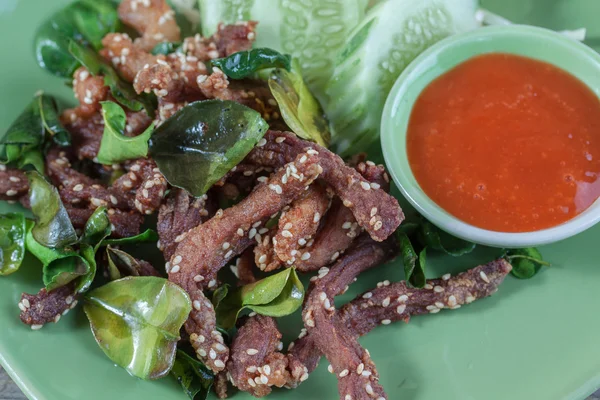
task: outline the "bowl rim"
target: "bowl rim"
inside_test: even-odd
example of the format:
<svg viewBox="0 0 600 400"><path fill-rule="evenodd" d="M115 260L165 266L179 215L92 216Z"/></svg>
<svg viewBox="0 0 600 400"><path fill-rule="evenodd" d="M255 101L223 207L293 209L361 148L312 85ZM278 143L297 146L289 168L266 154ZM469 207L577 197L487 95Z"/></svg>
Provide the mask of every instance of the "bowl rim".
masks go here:
<svg viewBox="0 0 600 400"><path fill-rule="evenodd" d="M404 70L396 80L387 97L382 115L380 140L383 154L389 173L403 195L417 211L439 228L460 238L476 243L496 247L510 248L536 246L556 242L573 236L591 227L600 221L600 197L583 212L571 219L559 225L531 232L505 232L488 230L474 226L450 214L428 197L418 184L414 185L409 183L410 178L416 182L410 167L400 169L394 158L394 151L399 147L393 143L399 141L393 127L394 113L400 107L412 107L415 101L411 99L409 104L402 104L402 95L414 78L417 69L436 55L453 48L468 44L474 40L504 36L516 39L523 36L539 38L549 44L578 53L596 65L600 74L600 54L582 43L569 38L562 34L548 29L533 26L516 25L485 27L448 37L438 42L416 57ZM405 158L408 165L406 145L398 153ZM406 140L406 130L402 131L400 140ZM598 96L599 91L584 82ZM444 69L442 73L447 72L452 66ZM479 52L469 57L487 52ZM489 52L495 52L491 48Z"/></svg>

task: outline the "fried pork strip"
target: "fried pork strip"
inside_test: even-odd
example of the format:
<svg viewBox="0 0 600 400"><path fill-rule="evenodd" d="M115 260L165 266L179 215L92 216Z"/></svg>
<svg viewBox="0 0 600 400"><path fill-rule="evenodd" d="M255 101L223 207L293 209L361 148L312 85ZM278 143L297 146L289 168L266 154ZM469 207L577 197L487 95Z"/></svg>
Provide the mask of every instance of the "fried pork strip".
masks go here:
<svg viewBox="0 0 600 400"><path fill-rule="evenodd" d="M29 188L28 180L24 172L17 169L8 167L0 163L0 200L3 200L13 202L18 201L21 197L26 196Z"/></svg>
<svg viewBox="0 0 600 400"><path fill-rule="evenodd" d="M254 260L254 254L253 250L249 248L244 251L236 261L236 265L232 267L232 270L238 279L238 285L241 286L252 283L256 282L257 279L254 275L253 270L255 265Z"/></svg>
<svg viewBox="0 0 600 400"><path fill-rule="evenodd" d="M118 11L120 20L135 29L141 36L135 40L136 47L149 52L159 43L164 42L181 42L181 34L180 29L175 19L175 13L168 4L166 0L123 0L119 6Z"/></svg>
<svg viewBox="0 0 600 400"><path fill-rule="evenodd" d="M310 250L311 242L320 225L321 217L326 214L331 202L331 199L324 187L317 184L312 184L302 197L295 200L291 205L289 210L282 213L278 223L279 229L273 240L275 252L280 260L288 265L292 265L297 259L304 260L308 260L311 256Z"/></svg>
<svg viewBox="0 0 600 400"><path fill-rule="evenodd" d="M424 288L420 289L407 287L405 282L391 283L387 281L380 282L375 289L358 296L352 301L343 306L338 312L338 317L344 326L348 327L355 336L363 336L379 325L386 325L395 321L409 322L410 318L415 315L434 314L443 309L457 309L478 299L490 296L496 292L499 286L512 269L511 265L503 259L498 259L486 264L481 265L459 274L453 277L449 274L445 274L439 279L428 280ZM304 364L310 373L315 369L322 354L315 345L313 335L304 331L291 347L289 354Z"/></svg>
<svg viewBox="0 0 600 400"><path fill-rule="evenodd" d="M316 144L302 140L292 133L284 132L268 131L264 138L265 142L263 146L256 147L247 157L246 161L254 164L278 167L296 157L299 153L307 150L317 156L323 169L321 177L335 192L342 200L346 207L350 208L359 225L366 230L374 240L383 241L394 232L404 217L397 200L382 189L380 184L367 181L354 169L346 165L341 158L330 151Z"/></svg>
<svg viewBox="0 0 600 400"><path fill-rule="evenodd" d="M20 318L23 323L30 325L33 330L41 329L46 323L53 322L57 323L60 320L61 316L66 314L77 305L77 301L76 296L73 291L73 285L70 284L48 292L44 287L35 295L24 293L21 295L21 299L18 305L21 311Z"/></svg>
<svg viewBox="0 0 600 400"><path fill-rule="evenodd" d="M202 289L216 287L216 272L235 256L247 248L252 241L262 239L257 234L257 230L272 215L299 196L317 177L322 171L317 158L309 154L302 154L291 164L298 172L298 177L288 176L286 168L282 168L265 182L258 185L252 193L238 204L223 211L218 211L215 216L203 224L191 230L179 244L169 263L169 279L180 286L190 294L194 307L185 325L192 344L199 358L214 372L222 371L228 358L228 348L223 345L223 338L216 328L216 317L211 303L205 297Z"/></svg>
<svg viewBox="0 0 600 400"><path fill-rule="evenodd" d="M254 247L254 255L256 264L261 271L269 272L277 269L282 266L282 262L277 255L275 251L273 238L277 233L278 227L271 228L273 229L261 228L267 234L263 236L261 241Z"/></svg>
<svg viewBox="0 0 600 400"><path fill-rule="evenodd" d="M165 260L170 260L177 246L183 239L188 231L204 222L209 215L209 207L212 211L212 208L208 201L208 195L197 198L190 196L185 190L177 188L173 188L160 208L158 216L157 229L160 241L160 248L163 253Z"/></svg>

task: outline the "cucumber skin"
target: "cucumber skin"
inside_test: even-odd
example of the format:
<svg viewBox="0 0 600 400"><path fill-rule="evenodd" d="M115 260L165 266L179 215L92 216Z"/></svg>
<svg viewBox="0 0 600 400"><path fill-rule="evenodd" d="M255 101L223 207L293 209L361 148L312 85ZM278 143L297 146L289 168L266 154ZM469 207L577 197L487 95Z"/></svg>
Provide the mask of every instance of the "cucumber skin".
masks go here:
<svg viewBox="0 0 600 400"><path fill-rule="evenodd" d="M332 123L332 146L335 151L344 155L349 155L366 149L378 139L381 115L386 98L394 82L408 64L423 51L438 41L450 35L479 27L474 17L478 2L474 0L422 0L417 3L412 0L388 0L373 7L360 25L356 27L338 58L333 75L326 88L325 110ZM413 10L412 16L400 21L389 16L410 15Z"/></svg>

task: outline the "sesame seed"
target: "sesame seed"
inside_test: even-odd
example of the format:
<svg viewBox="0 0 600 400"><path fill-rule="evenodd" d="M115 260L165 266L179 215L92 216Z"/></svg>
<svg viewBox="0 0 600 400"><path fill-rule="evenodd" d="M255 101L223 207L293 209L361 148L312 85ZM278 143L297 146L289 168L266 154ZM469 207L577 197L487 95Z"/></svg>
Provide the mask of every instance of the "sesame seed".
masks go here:
<svg viewBox="0 0 600 400"><path fill-rule="evenodd" d="M480 276L483 281L487 283L490 283L490 281L485 272L484 271L480 271Z"/></svg>
<svg viewBox="0 0 600 400"><path fill-rule="evenodd" d="M472 302L477 298L473 297L475 296L469 295L465 298L465 302L468 304Z"/></svg>
<svg viewBox="0 0 600 400"><path fill-rule="evenodd" d="M385 307L389 306L390 302L390 297L386 297L382 302L382 306Z"/></svg>
<svg viewBox="0 0 600 400"><path fill-rule="evenodd" d="M381 229L383 225L382 221L377 221L374 225L374 230L377 231Z"/></svg>
<svg viewBox="0 0 600 400"><path fill-rule="evenodd" d="M283 230L281 234L284 237L289 238L293 237L293 235L290 231L286 230Z"/></svg>
<svg viewBox="0 0 600 400"><path fill-rule="evenodd" d="M372 386L370 384L366 384L365 389L366 393L370 395L374 395L374 392Z"/></svg>
<svg viewBox="0 0 600 400"><path fill-rule="evenodd" d="M252 378L248 378L248 384L252 387L256 387L256 384Z"/></svg>
<svg viewBox="0 0 600 400"><path fill-rule="evenodd" d="M15 182L16 183L21 181L21 179L17 177L13 176L10 176L9 179L11 182Z"/></svg>
<svg viewBox="0 0 600 400"><path fill-rule="evenodd" d="M286 223L283 227L283 229L288 230L292 228L293 227L292 223L288 223L290 222Z"/></svg>
<svg viewBox="0 0 600 400"><path fill-rule="evenodd" d="M371 210L370 215L372 217L374 217L377 213L378 210L377 207L373 207Z"/></svg>
<svg viewBox="0 0 600 400"><path fill-rule="evenodd" d="M27 309L20 301L18 304L19 309L24 312L28 310Z"/></svg>
<svg viewBox="0 0 600 400"><path fill-rule="evenodd" d="M262 228L258 230L258 233L261 234L267 233L270 230L267 228Z"/></svg>
<svg viewBox="0 0 600 400"><path fill-rule="evenodd" d="M131 181L130 180L126 180L123 182L123 186L125 186L127 188L131 188L133 185Z"/></svg>
<svg viewBox="0 0 600 400"><path fill-rule="evenodd" d="M257 367L255 366L250 366L246 368L246 371L250 373L255 373L257 371Z"/></svg>
<svg viewBox="0 0 600 400"><path fill-rule="evenodd" d="M341 379L342 378L348 375L349 374L349 370L347 369L345 369L338 374L338 375Z"/></svg>
<svg viewBox="0 0 600 400"><path fill-rule="evenodd" d="M433 289L433 286L431 284L427 283L424 285L424 289L428 289L429 290Z"/></svg>
<svg viewBox="0 0 600 400"><path fill-rule="evenodd" d="M307 318L305 322L306 326L310 327L314 327L315 325L315 323L313 319L309 317L310 318Z"/></svg>
<svg viewBox="0 0 600 400"><path fill-rule="evenodd" d="M202 343L204 343L206 339L205 338L203 335L198 335L197 340L197 342Z"/></svg>
<svg viewBox="0 0 600 400"><path fill-rule="evenodd" d="M233 255L233 250L229 250L225 255L224 258L228 259L229 258Z"/></svg>
<svg viewBox="0 0 600 400"><path fill-rule="evenodd" d="M259 352L258 351L257 349L250 348L246 350L246 353L249 355L255 355Z"/></svg>
<svg viewBox="0 0 600 400"><path fill-rule="evenodd" d="M360 183L362 188L366 191L370 190L371 188L369 184L369 183L363 181Z"/></svg>
<svg viewBox="0 0 600 400"><path fill-rule="evenodd" d="M238 236L244 236L244 232L243 229L239 228L238 228L237 232Z"/></svg>
<svg viewBox="0 0 600 400"><path fill-rule="evenodd" d="M426 309L430 311L438 308L434 305L429 305L425 307L427 308Z"/></svg>
<svg viewBox="0 0 600 400"><path fill-rule="evenodd" d="M98 207L102 206L102 201L100 199L96 198L93 198L92 197L91 202L94 206Z"/></svg>
<svg viewBox="0 0 600 400"><path fill-rule="evenodd" d="M302 238L301 237L298 241L298 243L301 247L302 246L306 245L307 241L306 243L306 239Z"/></svg>
<svg viewBox="0 0 600 400"><path fill-rule="evenodd" d="M308 149L307 152L307 154L312 155L317 155L319 154L318 151L317 151L313 149Z"/></svg>
<svg viewBox="0 0 600 400"><path fill-rule="evenodd" d="M209 357L214 360L214 358L215 360L217 355L216 353L213 349L210 349L209 353Z"/></svg>
<svg viewBox="0 0 600 400"><path fill-rule="evenodd" d="M279 144L285 141L287 139L284 137L277 137L275 140L275 142Z"/></svg>
<svg viewBox="0 0 600 400"><path fill-rule="evenodd" d="M261 138L258 142L256 146L259 147L260 147L264 146L267 142L267 140L263 138Z"/></svg>
<svg viewBox="0 0 600 400"><path fill-rule="evenodd" d="M110 195L110 197L111 203L115 205L118 204L118 200L117 199L114 195Z"/></svg>
<svg viewBox="0 0 600 400"><path fill-rule="evenodd" d="M264 254L260 256L258 261L260 262L258 263L262 263L261 264L266 262L267 260L267 256Z"/></svg>
<svg viewBox="0 0 600 400"><path fill-rule="evenodd" d="M31 329L34 330L38 330L42 328L44 326L41 324L33 324L32 326L31 324Z"/></svg>
<svg viewBox="0 0 600 400"><path fill-rule="evenodd" d="M306 252L302 254L301 259L302 260L308 260L311 256L312 255L308 252Z"/></svg>
<svg viewBox="0 0 600 400"><path fill-rule="evenodd" d="M364 299L368 299L372 297L374 295L370 292L365 293L362 297Z"/></svg>
<svg viewBox="0 0 600 400"><path fill-rule="evenodd" d="M443 287L439 286L436 285L434 288L434 292L439 293L444 292L445 289Z"/></svg>
<svg viewBox="0 0 600 400"><path fill-rule="evenodd" d="M365 364L361 363L357 366L356 373L360 375L363 371L364 369L364 365Z"/></svg>
<svg viewBox="0 0 600 400"><path fill-rule="evenodd" d="M370 186L371 188L375 190L380 189L380 185L378 183L372 182L371 181Z"/></svg>
<svg viewBox="0 0 600 400"><path fill-rule="evenodd" d="M209 281L208 286L210 288L214 287L215 285L216 287L216 281L217 280L213 279Z"/></svg>
<svg viewBox="0 0 600 400"><path fill-rule="evenodd" d="M402 304L403 305L399 305L396 309L397 313L400 314L404 313L406 309L406 305Z"/></svg>
<svg viewBox="0 0 600 400"><path fill-rule="evenodd" d="M448 299L448 305L452 307L456 306L457 305L457 301L455 296L454 295L450 295Z"/></svg>
<svg viewBox="0 0 600 400"><path fill-rule="evenodd" d="M328 370L328 372L333 373L334 373L334 372L333 368L331 364L329 364L327 368Z"/></svg>
<svg viewBox="0 0 600 400"><path fill-rule="evenodd" d="M372 374L372 372L367 370L364 370L361 375L367 377L371 376Z"/></svg>
<svg viewBox="0 0 600 400"><path fill-rule="evenodd" d="M201 310L201 305L200 301L196 300L194 300L193 303L194 310L195 309L199 311Z"/></svg>
<svg viewBox="0 0 600 400"><path fill-rule="evenodd" d="M321 217L320 213L318 212L317 211L314 215L313 220L314 223L320 222L319 221Z"/></svg>
<svg viewBox="0 0 600 400"><path fill-rule="evenodd" d="M347 221L342 225L342 229L350 229L352 225L352 223L348 221Z"/></svg>
<svg viewBox="0 0 600 400"><path fill-rule="evenodd" d="M177 255L173 258L172 262L173 264L177 264L181 263L182 259L183 259L181 255Z"/></svg>
<svg viewBox="0 0 600 400"><path fill-rule="evenodd" d="M196 352L199 356L204 357L208 356L207 355L206 351L204 349L200 348L196 350Z"/></svg>
<svg viewBox="0 0 600 400"><path fill-rule="evenodd" d="M222 245L222 249L225 250L226 250L230 247L230 243L228 242L224 242Z"/></svg>
<svg viewBox="0 0 600 400"><path fill-rule="evenodd" d="M175 265L171 268L170 273L176 273L180 271L180 267L179 265Z"/></svg>
<svg viewBox="0 0 600 400"><path fill-rule="evenodd" d="M385 319L381 321L381 324L384 325L389 325L391 322L391 320L387 319Z"/></svg>
<svg viewBox="0 0 600 400"><path fill-rule="evenodd" d="M308 379L309 376L307 372L306 372L300 377L300 381L302 381L302 382Z"/></svg>
<svg viewBox="0 0 600 400"><path fill-rule="evenodd" d="M345 400L352 400L352 396L349 394L347 394L344 399Z"/></svg>
<svg viewBox="0 0 600 400"><path fill-rule="evenodd" d="M226 365L222 362L224 361L219 360L215 360L214 363L215 366L219 368L224 368L225 366Z"/></svg>
<svg viewBox="0 0 600 400"><path fill-rule="evenodd" d="M6 191L6 195L9 196L13 196L17 194L17 191L12 189L10 189Z"/></svg>
<svg viewBox="0 0 600 400"><path fill-rule="evenodd" d="M299 161L301 164L306 162L307 160L307 156L305 155L303 155L300 159Z"/></svg>
<svg viewBox="0 0 600 400"><path fill-rule="evenodd" d="M435 302L435 306L441 309L445 307L444 303L440 302Z"/></svg>
<svg viewBox="0 0 600 400"><path fill-rule="evenodd" d="M451 275L452 274L447 273L443 275L442 277L443 281L444 279L445 281L450 279Z"/></svg>
<svg viewBox="0 0 600 400"><path fill-rule="evenodd" d="M249 235L248 235L250 239L254 238L254 236L255 236L257 232L256 228L251 228L249 232Z"/></svg>

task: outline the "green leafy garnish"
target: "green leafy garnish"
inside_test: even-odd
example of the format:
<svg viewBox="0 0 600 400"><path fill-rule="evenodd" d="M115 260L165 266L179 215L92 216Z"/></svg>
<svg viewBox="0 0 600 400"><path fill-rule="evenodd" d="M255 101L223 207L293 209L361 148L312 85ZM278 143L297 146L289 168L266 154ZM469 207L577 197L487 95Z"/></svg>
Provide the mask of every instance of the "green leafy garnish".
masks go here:
<svg viewBox="0 0 600 400"><path fill-rule="evenodd" d="M171 370L170 374L175 377L180 384L184 392L192 400L204 400L207 398L213 383L214 377L210 370L198 360L190 356L181 350L177 350L175 361Z"/></svg>
<svg viewBox="0 0 600 400"><path fill-rule="evenodd" d="M70 135L59 121L57 104L53 97L39 93L34 98L0 138L0 164L15 163L19 169L31 164L39 173L44 173L44 163L42 154L47 137L53 139L59 146L69 146L71 141Z"/></svg>
<svg viewBox="0 0 600 400"><path fill-rule="evenodd" d="M296 273L295 269L289 268L283 271L253 283L231 290L225 285L216 290L213 296L216 312L218 325L222 328L227 329L233 328L239 314L245 307L260 314L275 317L281 317L291 314L301 306L304 296L304 288Z"/></svg>
<svg viewBox="0 0 600 400"><path fill-rule="evenodd" d="M283 68L289 71L291 68L291 56L286 54L282 54L274 50L267 48L257 48L246 51L241 51L233 54L227 57L212 60L210 64L214 67L219 67L229 78L236 79L242 79L252 75L259 70L270 68Z"/></svg>
<svg viewBox="0 0 600 400"><path fill-rule="evenodd" d="M423 220L420 225L419 238L424 246L434 249L455 257L461 256L472 252L476 247L475 243L469 242L465 240L457 238L441 230L428 221L424 219Z"/></svg>
<svg viewBox="0 0 600 400"><path fill-rule="evenodd" d="M178 51L181 47L182 43L165 42L161 42L156 45L155 46L151 51L151 54L155 55L159 55L160 54L165 55Z"/></svg>
<svg viewBox="0 0 600 400"><path fill-rule="evenodd" d="M41 244L48 247L61 248L71 245L77 242L77 235L65 208L55 187L45 180L45 178L35 171L28 171L27 175L30 184L29 193L29 198L31 209L36 221L36 223L32 231L33 237Z"/></svg>
<svg viewBox="0 0 600 400"><path fill-rule="evenodd" d="M134 257L122 250L107 246L106 249L106 254L108 262L107 268L110 280L115 280L120 279L125 276L140 276L140 272L141 268L139 262Z"/></svg>
<svg viewBox="0 0 600 400"><path fill-rule="evenodd" d="M50 291L68 284L76 279L87 275L90 270L90 266L84 258L76 252L69 252L64 254L57 251L55 254L59 257L43 266L43 281L47 290Z"/></svg>
<svg viewBox="0 0 600 400"><path fill-rule="evenodd" d="M98 345L113 362L127 370L130 374L143 379L157 379L166 376L173 366L179 333L191 310L191 302L187 294L183 289L163 278L151 277L127 277L109 283L90 292L85 298L84 310L90 322L91 328Z"/></svg>
<svg viewBox="0 0 600 400"><path fill-rule="evenodd" d="M511 249L506 251L505 258L511 264L513 268L511 272L515 277L522 279L528 279L537 274L542 266L551 266L548 262L544 261L541 254L537 248L524 248L522 249Z"/></svg>
<svg viewBox="0 0 600 400"><path fill-rule="evenodd" d="M147 229L147 230L137 235L129 237L116 239L106 239L102 241L101 246L114 245L134 244L139 243L151 242L155 242L158 240L158 236L156 232L151 229Z"/></svg>
<svg viewBox="0 0 600 400"><path fill-rule="evenodd" d="M404 268L406 282L412 287L421 288L425 285L426 281L425 273L427 249L423 248L417 255L408 236L404 233L398 231L397 236L401 252Z"/></svg>
<svg viewBox="0 0 600 400"><path fill-rule="evenodd" d="M25 218L22 213L9 213L0 216L0 275L8 275L15 272L19 269L25 254L25 243L26 229Z"/></svg>
<svg viewBox="0 0 600 400"><path fill-rule="evenodd" d="M183 108L156 129L149 141L149 154L156 162L161 172L171 185L185 189L194 196L201 196L216 182L220 179L232 168L241 162L263 136L268 126L259 113L239 103L219 100L206 100L192 103Z"/></svg>
<svg viewBox="0 0 600 400"><path fill-rule="evenodd" d="M154 113L156 106L156 100L154 96L149 94L143 93L138 95L131 84L120 78L114 68L105 62L100 55L90 48L79 44L72 40L68 44L68 52L93 75L100 75L104 76L104 84L110 88L111 94L120 104L133 111L140 111L143 107L150 117L154 117Z"/></svg>
<svg viewBox="0 0 600 400"><path fill-rule="evenodd" d="M151 124L142 134L132 137L125 136L126 115L123 109L116 103L109 101L105 101L101 103L104 122L104 129L99 151L97 157L99 163L111 165L132 159L146 157L148 152L148 141L154 128L154 124Z"/></svg>
<svg viewBox="0 0 600 400"><path fill-rule="evenodd" d="M299 66L294 62L292 71L288 71L281 69L274 70L268 82L270 89L278 104L283 118L292 131L300 137L304 139L313 141L324 147L328 147L331 137L329 123L326 118L321 106L305 84L299 71Z"/></svg>
<svg viewBox="0 0 600 400"><path fill-rule="evenodd" d="M96 250L99 247L103 240L111 234L111 223L107 211L105 207L98 207L86 222L80 243L91 246Z"/></svg>
<svg viewBox="0 0 600 400"><path fill-rule="evenodd" d="M34 38L36 59L39 65L53 74L65 78L70 78L79 65L78 61L72 57L68 49L70 39L91 46L98 51L102 46L102 38L108 33L117 31L119 27L119 20L116 6L107 0L78 0L66 6L54 14L39 27Z"/></svg>

